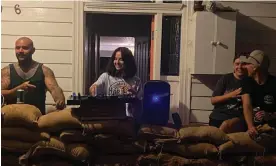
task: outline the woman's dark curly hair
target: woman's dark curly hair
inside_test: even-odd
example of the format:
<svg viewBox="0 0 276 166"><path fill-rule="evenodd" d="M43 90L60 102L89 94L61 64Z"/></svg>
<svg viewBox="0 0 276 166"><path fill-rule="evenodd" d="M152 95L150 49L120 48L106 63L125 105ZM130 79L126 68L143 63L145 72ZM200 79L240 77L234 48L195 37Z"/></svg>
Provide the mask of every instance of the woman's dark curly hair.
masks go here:
<svg viewBox="0 0 276 166"><path fill-rule="evenodd" d="M112 76L114 77L118 77L122 76L124 78L130 78L135 76L137 71L137 68L134 57L132 53L128 48L124 47L117 47L119 48L115 49L109 62L107 68L107 73ZM124 66L121 73L121 70L120 72L115 68L114 63L115 56L118 51L120 51L122 56L122 58L124 62Z"/></svg>

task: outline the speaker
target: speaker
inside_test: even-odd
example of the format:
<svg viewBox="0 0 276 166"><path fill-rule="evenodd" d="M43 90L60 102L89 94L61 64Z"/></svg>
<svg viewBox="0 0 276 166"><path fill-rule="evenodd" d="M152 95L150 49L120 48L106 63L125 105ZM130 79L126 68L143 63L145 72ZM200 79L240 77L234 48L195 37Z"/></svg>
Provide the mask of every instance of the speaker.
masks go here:
<svg viewBox="0 0 276 166"><path fill-rule="evenodd" d="M145 83L144 86L143 108L143 112L141 121L143 124L162 125L167 125L169 119L170 107L170 84L164 81L158 80L152 80Z"/></svg>

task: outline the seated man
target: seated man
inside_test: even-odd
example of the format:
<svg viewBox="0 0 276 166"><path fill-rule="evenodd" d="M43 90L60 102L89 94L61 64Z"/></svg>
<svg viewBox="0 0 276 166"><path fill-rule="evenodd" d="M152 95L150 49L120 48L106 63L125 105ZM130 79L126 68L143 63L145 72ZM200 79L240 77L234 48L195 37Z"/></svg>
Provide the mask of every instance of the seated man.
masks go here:
<svg viewBox="0 0 276 166"><path fill-rule="evenodd" d="M245 76L245 71L242 65L243 65L240 61L240 55L235 55L233 62L233 66L234 72L225 75L220 78L213 93L213 97L211 98L211 102L214 106L214 110L210 115L209 125L222 129L225 133L229 133L239 131L246 131L246 126L243 119L243 111L241 97L242 93L242 82Z"/></svg>
<svg viewBox="0 0 276 166"><path fill-rule="evenodd" d="M21 37L16 41L15 46L15 50L18 63L13 64L9 64L9 66L2 68L1 73L1 84L2 94L7 102L7 104L11 104L16 103L16 93L18 89L24 89L24 103L28 104L33 105L40 109L41 113L45 115L45 107L46 91L49 90L56 104L56 109L63 109L65 106L65 98L62 89L58 85L52 70L44 65L33 60L32 56L35 51L32 40L26 37Z"/></svg>
<svg viewBox="0 0 276 166"><path fill-rule="evenodd" d="M268 123L272 127L276 127L276 77L269 74L268 70L270 62L268 56L264 52L259 50L254 50L247 59L241 60L246 63L245 67L248 72L248 76L253 78L253 80L249 81L246 86L245 93L246 93L243 97L244 111L245 119L247 123L249 130L249 134L253 135L256 134L256 130L255 126L261 124ZM255 110L256 108L260 109L255 113L253 113L253 109Z"/></svg>

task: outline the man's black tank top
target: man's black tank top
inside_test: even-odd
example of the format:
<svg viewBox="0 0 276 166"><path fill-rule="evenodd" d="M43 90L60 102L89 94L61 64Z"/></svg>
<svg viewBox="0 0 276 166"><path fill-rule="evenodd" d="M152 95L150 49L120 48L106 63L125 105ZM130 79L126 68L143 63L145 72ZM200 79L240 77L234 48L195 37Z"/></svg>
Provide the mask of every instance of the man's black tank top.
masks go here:
<svg viewBox="0 0 276 166"><path fill-rule="evenodd" d="M28 79L24 79L20 77L16 71L14 66L13 64L9 64L10 70L10 89L12 89L27 81L30 81L30 84L34 85L37 87L25 93L24 99L24 103L36 106L40 110L42 114L45 114L45 110L46 90L46 86L44 81L45 77L42 68L42 64L39 64L39 65L35 73L32 77ZM16 99L12 101L8 104L16 103Z"/></svg>

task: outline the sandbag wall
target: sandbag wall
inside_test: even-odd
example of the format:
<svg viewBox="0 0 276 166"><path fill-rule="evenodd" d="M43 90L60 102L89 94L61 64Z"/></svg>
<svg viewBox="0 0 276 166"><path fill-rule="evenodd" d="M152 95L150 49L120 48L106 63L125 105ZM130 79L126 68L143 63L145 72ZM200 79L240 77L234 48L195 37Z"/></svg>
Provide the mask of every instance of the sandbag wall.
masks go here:
<svg viewBox="0 0 276 166"><path fill-rule="evenodd" d="M187 126L177 130L169 127L148 125L142 125L137 134L134 128L134 120L130 118L123 120L107 120L81 121L76 117L71 109L67 109L50 113L42 116L39 110L33 106L22 104L16 104L3 107L1 111L4 116L2 124L2 162L6 165L70 165L113 164L115 163L137 165L165 165L169 166L180 165L236 165L238 161L228 156L237 156L259 152L260 156L254 160L258 165L275 163L275 156L271 155L267 157L262 156L263 152L267 152L269 146L273 150L271 138L273 129L267 125L262 126L258 128L259 133L264 134L259 141L252 140L247 133L238 133L226 134L217 128L209 126L201 126L195 127Z"/></svg>
<svg viewBox="0 0 276 166"><path fill-rule="evenodd" d="M143 165L218 165L223 163L218 160L218 150L217 146L221 145L225 143L230 140L226 134L214 127L205 126L199 127L186 127L179 130L174 129L166 127L146 125L141 127L141 128L138 134L139 136L139 140L144 140L147 144L147 154L139 157L138 162Z"/></svg>
<svg viewBox="0 0 276 166"><path fill-rule="evenodd" d="M3 115L1 130L1 147L2 154L1 158L4 165L18 165L18 157L25 153L36 143L40 141L47 141L51 138L49 134L40 130L38 126L38 120L42 115L39 109L36 108L36 107L24 104L19 105L15 104L16 105L11 105L5 106L1 109L2 117Z"/></svg>
<svg viewBox="0 0 276 166"><path fill-rule="evenodd" d="M254 140L249 136L247 132L243 132L226 134L217 128L210 126L188 127L184 127L179 130L172 129L167 127L147 125L142 126L138 134L139 135L138 139L146 141L145 149L147 150L147 154L139 157L139 163L146 165L240 165L244 164L251 165L264 165L262 164L273 166L276 162L276 134L275 130L266 124L258 127L257 128L259 135ZM250 156L245 158L245 161L243 156Z"/></svg>
<svg viewBox="0 0 276 166"><path fill-rule="evenodd" d="M135 146L136 133L134 129L134 121L132 118L121 120L111 120L81 121L76 117L71 109L67 109L60 111L52 112L46 115L42 116L39 110L33 106L25 104L15 104L2 107L3 121L2 129L5 133L2 132L2 150L7 151L7 160L11 160L11 156L14 157L12 164L29 165L40 165L52 163L53 164L57 162L66 164L71 163L74 165L85 165L103 155L129 155L142 153L143 151ZM38 134L34 135L31 131L37 131L41 135L41 139L35 139ZM27 126L22 131L17 128L13 130L7 127L22 127ZM22 139L26 140L30 141L26 144L16 143ZM14 151L19 151L20 153L12 156ZM15 135L13 138L11 134Z"/></svg>

